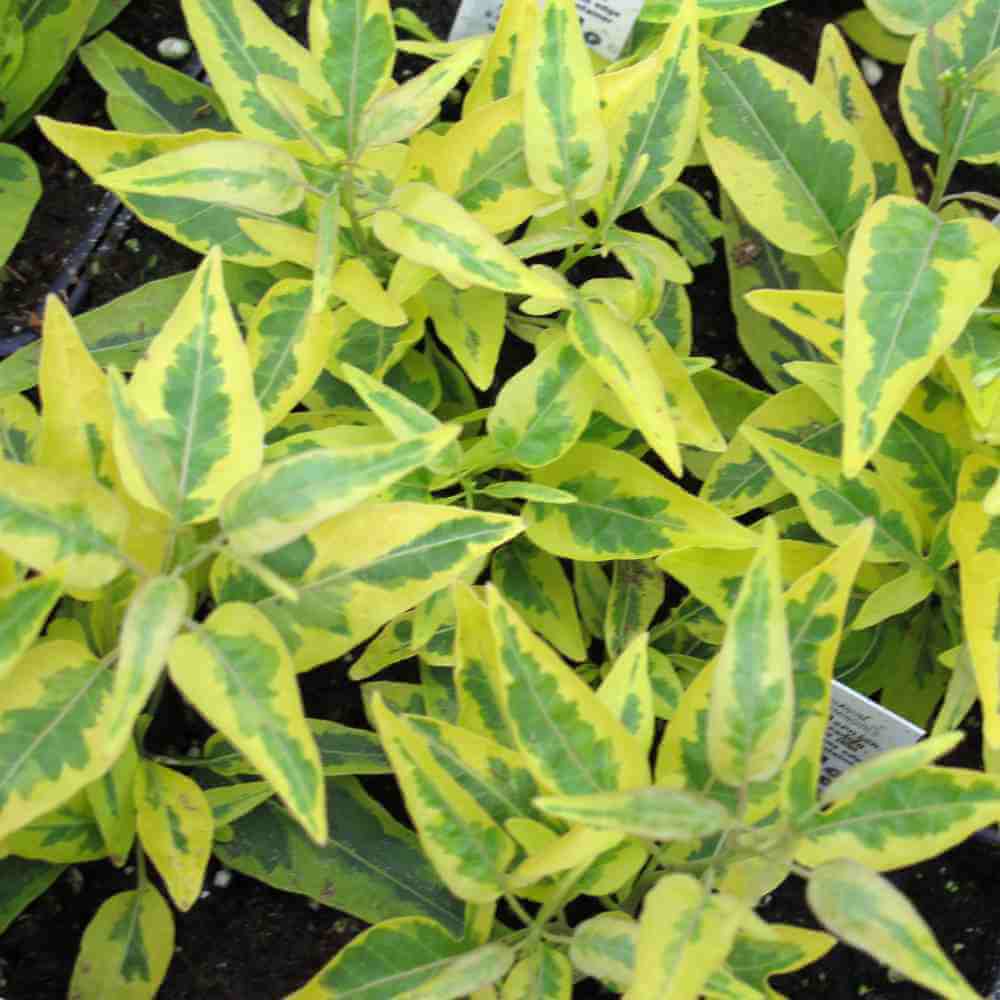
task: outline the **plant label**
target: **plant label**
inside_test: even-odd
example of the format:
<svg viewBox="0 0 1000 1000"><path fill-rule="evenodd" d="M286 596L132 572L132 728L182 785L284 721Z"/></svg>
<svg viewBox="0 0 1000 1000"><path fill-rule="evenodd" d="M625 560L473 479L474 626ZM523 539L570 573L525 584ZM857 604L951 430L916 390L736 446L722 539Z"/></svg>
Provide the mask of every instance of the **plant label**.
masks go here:
<svg viewBox="0 0 1000 1000"><path fill-rule="evenodd" d="M643 0L575 0L587 44L600 55L610 60L617 59L624 48L643 4ZM496 27L503 4L501 0L462 0L449 36L450 41L493 32Z"/></svg>
<svg viewBox="0 0 1000 1000"><path fill-rule="evenodd" d="M909 721L841 683L834 680L832 687L830 717L825 736L819 786L824 788L851 767L878 753L912 745L925 735L925 731Z"/></svg>

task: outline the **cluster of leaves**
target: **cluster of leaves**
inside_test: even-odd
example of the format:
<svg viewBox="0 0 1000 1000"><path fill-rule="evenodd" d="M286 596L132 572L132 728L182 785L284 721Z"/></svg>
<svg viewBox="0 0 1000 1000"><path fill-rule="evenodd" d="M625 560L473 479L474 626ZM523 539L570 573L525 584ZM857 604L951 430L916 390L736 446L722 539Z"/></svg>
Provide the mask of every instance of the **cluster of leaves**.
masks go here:
<svg viewBox="0 0 1000 1000"><path fill-rule="evenodd" d="M312 0L307 49L281 31L249 0L183 0L213 90L149 61L109 35L92 42L83 58L107 91L114 132L42 119L45 134L148 223L207 255L196 274L152 284L76 322L50 302L41 343L0 364L0 672L0 809L2 926L72 861L137 857L138 889L110 898L87 929L72 982L73 996L153 995L171 958L172 914L146 873L151 859L178 909L196 901L211 852L232 867L374 923L295 997L570 997L574 978L590 975L636 999L775 996L767 977L814 960L834 942L829 934L764 924L753 910L761 896L797 871L824 926L946 997L975 997L913 909L879 873L931 857L1000 817L1000 681L1000 485L996 273L1000 232L961 202L997 207L986 194L946 195L955 164L1000 161L1000 12L990 0L874 0L864 29L907 49L900 103L915 139L939 155L929 204L918 201L905 163L837 29L826 30L814 83L739 45L763 0L669 0L646 4L630 51L610 66L587 52L571 0L507 0L494 36L444 44L409 17L419 41L398 42L387 0ZM871 759L820 790L823 738L835 674L923 724L944 696L930 740ZM724 239L739 336L772 392L752 388L693 355L688 284ZM372 730L305 717L296 676L367 645L353 662ZM198 755L165 757L146 747L145 732L168 682L217 730ZM935 766L977 696L983 708L986 773ZM394 773L416 831L400 826L359 785L357 774ZM721 218L679 174L707 162L722 186ZM397 50L425 56L432 65L398 86L391 76ZM416 681L372 680L389 665L416 657ZM617 276L582 279L580 264L611 257ZM459 121L442 120L441 104L465 80ZM567 905L584 894L597 915L573 920ZM688 595L666 607L668 578ZM41 412L21 392L38 384Z"/></svg>
<svg viewBox="0 0 1000 1000"><path fill-rule="evenodd" d="M53 89L81 40L102 30L126 5L129 0L75 0L71 4L61 0L0 0L0 139L14 136L31 121L32 114ZM14 145L0 142L0 269L19 240L41 193L41 186L37 168L29 156Z"/></svg>

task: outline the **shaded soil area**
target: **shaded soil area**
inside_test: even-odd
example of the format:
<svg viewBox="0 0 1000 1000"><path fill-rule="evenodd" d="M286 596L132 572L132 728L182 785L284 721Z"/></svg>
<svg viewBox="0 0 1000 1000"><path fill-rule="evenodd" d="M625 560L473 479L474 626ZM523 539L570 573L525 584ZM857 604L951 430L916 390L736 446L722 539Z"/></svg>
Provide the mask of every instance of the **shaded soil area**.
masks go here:
<svg viewBox="0 0 1000 1000"><path fill-rule="evenodd" d="M164 1000L275 1000L300 987L365 925L347 915L232 873L228 885L216 884L217 863L212 862L203 898L187 914L177 914L177 949L160 997ZM42 172L45 195L0 284L0 339L31 337L38 328L40 303L99 210L103 194L31 126L16 141L34 157ZM102 862L71 868L0 937L0 996L5 1000L52 1000L65 995L81 934L99 905L112 893L134 887L134 876ZM1000 972L1000 911L991 895L999 888L996 858L990 847L971 841L935 860L892 876L932 926L946 951L978 990L989 993ZM116 250L99 256L82 308L95 307L145 282L193 268L197 256L155 232L132 223ZM774 982L787 996L911 1000L931 996L927 991L893 980L887 970L851 949L837 947L826 959L804 971ZM857 0L795 0L764 13L746 43L811 77L822 27L857 4ZM749 381L760 382L741 355L730 311L725 263L720 256L691 286L697 353L727 359L726 367ZM164 36L186 36L179 0L136 0L111 29L150 56ZM301 678L308 715L360 725L362 717L358 686L347 680L341 665L314 671ZM74 65L43 111L53 118L108 127L101 93L82 66ZM183 749L205 736L204 724L176 697L168 698L156 718L154 737L164 750ZM903 146L919 184L929 157L907 140L895 101L899 69L884 65L885 75L874 91ZM803 884L792 878L765 901L761 911L769 920L816 926L804 904ZM281 26L303 38L307 3L302 0L257 0ZM408 5L443 35L447 33L458 0L409 0ZM718 205L710 172L698 169L684 177ZM403 814L387 780L367 783L397 816ZM610 996L588 980L577 986L577 998ZM959 171L953 189L983 185L981 174L966 186Z"/></svg>

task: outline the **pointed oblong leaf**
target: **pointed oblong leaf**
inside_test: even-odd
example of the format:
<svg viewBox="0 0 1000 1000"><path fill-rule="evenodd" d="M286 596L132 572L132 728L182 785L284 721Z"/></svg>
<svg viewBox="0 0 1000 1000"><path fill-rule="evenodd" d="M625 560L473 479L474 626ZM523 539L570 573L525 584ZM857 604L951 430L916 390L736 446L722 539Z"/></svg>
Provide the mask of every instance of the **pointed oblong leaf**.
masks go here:
<svg viewBox="0 0 1000 1000"><path fill-rule="evenodd" d="M16 583L0 591L0 679L2 679L34 642L53 607L61 594L62 587L59 581L43 577L37 577L21 583Z"/></svg>
<svg viewBox="0 0 1000 1000"><path fill-rule="evenodd" d="M651 446L675 475L681 475L683 467L674 423L662 385L650 362L649 355L637 330L623 320L610 308L600 303L589 303L579 299L567 327L573 345L589 362L600 377L611 387L620 403Z"/></svg>
<svg viewBox="0 0 1000 1000"><path fill-rule="evenodd" d="M389 80L393 65L396 45L395 32L388 0L318 0L310 5L308 26L311 53L318 61L323 76L340 103L343 115L341 145L351 158L361 152L359 131L362 114Z"/></svg>
<svg viewBox="0 0 1000 1000"><path fill-rule="evenodd" d="M139 501L184 522L203 521L213 517L229 489L246 476L256 472L262 462L262 417L255 397L247 350L232 314L223 282L220 253L215 249L197 271L189 289L136 368L127 390L134 417L118 409L114 437L115 452L126 488ZM151 460L147 452L155 449L155 475L147 474L145 467Z"/></svg>
<svg viewBox="0 0 1000 1000"><path fill-rule="evenodd" d="M818 255L837 246L872 201L875 191L874 172L855 132L824 95L804 81L798 74L763 56L738 47L705 39L700 53L705 70L701 138L710 163L742 214L774 244L795 254Z"/></svg>
<svg viewBox="0 0 1000 1000"><path fill-rule="evenodd" d="M322 93L323 79L318 68L299 44L279 28L253 0L183 0L182 6L189 31L214 87L233 122L244 135L265 141L297 138L296 132L257 90L256 81L261 75L274 75L302 85L310 92Z"/></svg>
<svg viewBox="0 0 1000 1000"><path fill-rule="evenodd" d="M373 710L380 738L391 761L423 848L444 882L460 898L484 904L498 898L504 893L504 873L516 854L515 845L504 831L471 795L436 760L429 744L404 716L395 716L376 695Z"/></svg>
<svg viewBox="0 0 1000 1000"><path fill-rule="evenodd" d="M434 64L394 89L377 98L361 116L359 144L364 148L405 141L429 123L439 114L441 103L472 66L479 61L485 47L484 39L473 39L466 42L451 56Z"/></svg>
<svg viewBox="0 0 1000 1000"><path fill-rule="evenodd" d="M533 480L575 495L577 502L569 505L525 504L523 511L528 537L541 548L561 557L590 561L647 558L673 548L706 544L722 548L755 549L759 540L753 532L687 492L631 455L598 445L578 444L559 460L532 473Z"/></svg>
<svg viewBox="0 0 1000 1000"><path fill-rule="evenodd" d="M149 760L143 760L136 774L135 793L138 832L145 852L156 866L176 906L183 911L190 909L201 893L206 869L211 854L214 825L211 809L202 789L191 779L177 771Z"/></svg>
<svg viewBox="0 0 1000 1000"><path fill-rule="evenodd" d="M35 569L49 574L71 588L94 588L109 582L118 575L123 565L120 547L128 526L128 513L116 496L91 478L68 474L62 471L0 460L0 551Z"/></svg>
<svg viewBox="0 0 1000 1000"><path fill-rule="evenodd" d="M455 645L456 664L454 670L454 683L458 707L457 722L464 728L488 737L507 748L515 746L514 737L503 709L503 685L496 646L490 626L489 612L485 604L469 585L459 582L452 589L457 621Z"/></svg>
<svg viewBox="0 0 1000 1000"><path fill-rule="evenodd" d="M487 425L491 438L510 452L511 458L527 467L543 466L558 459L575 444L585 430L593 409L592 396L597 387L596 378L580 354L564 336L558 336L548 343L536 358L505 382L488 417Z"/></svg>
<svg viewBox="0 0 1000 1000"><path fill-rule="evenodd" d="M535 34L525 91L524 118L529 173L536 188L551 194L565 194L568 199L585 199L597 193L604 181L608 165L608 147L590 55L584 40L573 0L545 0Z"/></svg>
<svg viewBox="0 0 1000 1000"><path fill-rule="evenodd" d="M776 530L767 530L760 549L743 580L714 670L707 736L710 762L714 773L725 783L738 787L770 778L778 771L789 753L795 708L791 658L784 604Z"/></svg>
<svg viewBox="0 0 1000 1000"><path fill-rule="evenodd" d="M630 791L568 796L544 796L536 800L536 805L544 812L565 820L598 829L616 831L651 840L683 840L707 837L728 828L733 823L729 813L720 803L685 790L654 786Z"/></svg>
<svg viewBox="0 0 1000 1000"><path fill-rule="evenodd" d="M587 656L571 588L561 564L555 557L539 549L522 536L494 552L491 567L491 581L525 619L529 626L570 659L581 661Z"/></svg>
<svg viewBox="0 0 1000 1000"><path fill-rule="evenodd" d="M744 913L742 908L732 898L707 892L698 880L689 875L675 874L662 877L645 897L640 919L635 954L635 976L627 994L628 1000L659 1000L667 996L681 1000L697 1000L711 973L723 964Z"/></svg>
<svg viewBox="0 0 1000 1000"><path fill-rule="evenodd" d="M406 440L379 444L316 449L269 464L256 475L244 481L227 495L220 512L220 522L235 550L248 554L272 551L292 542L322 522L380 492L414 470L427 465L457 438L460 428L451 425Z"/></svg>
<svg viewBox="0 0 1000 1000"><path fill-rule="evenodd" d="M648 633L640 632L626 647L616 659L597 690L598 698L606 704L634 738L642 749L648 753L652 745L655 729L655 701L649 667Z"/></svg>
<svg viewBox="0 0 1000 1000"><path fill-rule="evenodd" d="M844 468L847 475L855 475L872 455L912 391L959 336L976 307L987 297L1000 259L1000 232L983 219L966 219L944 222L915 200L887 196L865 215L852 243L845 286L844 409Z"/></svg>
<svg viewBox="0 0 1000 1000"><path fill-rule="evenodd" d="M135 777L140 761L134 742L129 740L113 765L101 778L87 786L85 794L104 843L113 863L120 867L124 865L132 848L136 832L136 810L134 792Z"/></svg>
<svg viewBox="0 0 1000 1000"><path fill-rule="evenodd" d="M574 826L568 833L553 838L537 847L529 847L529 855L511 874L508 880L509 888L518 892L535 884L544 879L590 863L601 855L618 847L625 840L625 835L617 831L601 830L584 826Z"/></svg>
<svg viewBox="0 0 1000 1000"><path fill-rule="evenodd" d="M847 479L843 474L838 460L783 441L771 434L765 434L755 429L744 428L742 433L765 459L775 474L796 497L810 524L817 533L834 543L843 542L852 529L871 516L875 522L875 532L867 560L873 562L915 562L922 552L922 535L919 523L905 497L888 481L864 469L854 479Z"/></svg>
<svg viewBox="0 0 1000 1000"><path fill-rule="evenodd" d="M311 282L286 278L272 286L254 311L247 337L247 348L253 373L255 394L264 417L265 428L269 429L281 421L310 390L326 364L334 331L332 316L326 309L313 310Z"/></svg>
<svg viewBox="0 0 1000 1000"><path fill-rule="evenodd" d="M39 389L43 403L37 450L37 464L90 477L111 489L114 466L111 446L112 408L105 376L85 345L71 316L59 296L49 295L46 301L39 369Z"/></svg>
<svg viewBox="0 0 1000 1000"><path fill-rule="evenodd" d="M610 177L606 192L602 196L602 213L612 220L650 201L676 180L689 158L696 138L699 109L697 4L685 0L653 53L629 68L600 76L598 81L605 104L603 111L611 154Z"/></svg>
<svg viewBox="0 0 1000 1000"><path fill-rule="evenodd" d="M58 863L70 863L95 860L107 857L108 849L85 789L76 793L70 798L5 838L4 848L15 856Z"/></svg>
<svg viewBox="0 0 1000 1000"><path fill-rule="evenodd" d="M548 300L563 301L565 294L559 286L527 268L519 259L453 198L425 183L414 182L395 189L390 207L376 212L373 221L374 233L385 246L418 263L433 259L437 270L460 287L467 283L517 294L532 295Z"/></svg>
<svg viewBox="0 0 1000 1000"><path fill-rule="evenodd" d="M871 160L876 180L876 198L892 194L913 197L914 189L908 165L891 130L882 115L870 88L851 54L846 42L835 25L829 24L823 30L820 50L816 62L815 86L838 104L843 115L857 130L864 148Z"/></svg>
<svg viewBox="0 0 1000 1000"><path fill-rule="evenodd" d="M921 740L914 746L898 748L880 753L850 768L835 779L822 791L821 802L825 804L849 798L858 793L901 775L907 774L931 764L938 758L947 754L961 742L964 734L959 731L933 735Z"/></svg>
<svg viewBox="0 0 1000 1000"><path fill-rule="evenodd" d="M648 763L641 747L583 680L531 631L492 587L488 593L491 624L497 645L504 687L505 712L518 745L530 770L544 787L571 794L613 791L640 787L648 783Z"/></svg>
<svg viewBox="0 0 1000 1000"><path fill-rule="evenodd" d="M299 598L296 602L262 594L260 588L246 590L246 581L217 561L213 588L217 594L242 594L237 599L258 601L258 606L278 628L293 654L298 671L335 659L367 638L380 626L461 577L494 549L519 533L523 527L516 518L476 511L465 511L429 504L399 502L371 505L341 515L319 526L302 539L263 557L262 562L295 585ZM378 533L371 530L374 517L379 525Z"/></svg>
<svg viewBox="0 0 1000 1000"><path fill-rule="evenodd" d="M174 951L174 920L169 907L152 884L146 881L140 889L116 894L103 903L84 932L69 989L72 996L81 1000L100 1000L111 993L122 1000L152 1000L165 976Z"/></svg>
<svg viewBox="0 0 1000 1000"><path fill-rule="evenodd" d="M359 1000L381 1000L390 994L398 996L400 992L417 987L431 980L456 958L467 952L467 947L437 922L425 916L407 916L384 921L375 925L353 939L308 984L289 996L287 1000L333 1000L349 991Z"/></svg>
<svg viewBox="0 0 1000 1000"><path fill-rule="evenodd" d="M857 793L853 798L815 816L802 827L803 838L796 849L796 859L812 868L838 858L851 858L877 871L893 870L934 857L1000 818L1000 777L970 770L932 766L922 768Z"/></svg>
<svg viewBox="0 0 1000 1000"><path fill-rule="evenodd" d="M202 128L222 131L229 127L222 103L211 88L180 71L148 57L110 32L105 32L80 48L79 57L90 73L107 93L110 116L119 129L156 133L171 132L179 133ZM116 119L115 109L128 105L133 121L140 120L144 127L128 126Z"/></svg>
<svg viewBox="0 0 1000 1000"><path fill-rule="evenodd" d="M302 202L305 192L306 180L295 158L280 148L262 143L227 141L202 143L153 157L140 164L97 175L97 182L117 193L140 195L147 193L165 194L278 216L295 210Z"/></svg>
<svg viewBox="0 0 1000 1000"><path fill-rule="evenodd" d="M846 858L828 862L812 873L807 884L807 898L810 906L823 924L849 944L870 954L912 980L943 996L960 1000L974 1000L979 996L954 967L934 938L933 933L907 898L888 881L855 861Z"/></svg>
<svg viewBox="0 0 1000 1000"><path fill-rule="evenodd" d="M180 577L160 576L148 579L131 598L123 623L118 659L107 718L108 736L113 748L120 747L132 732L133 725L160 677L166 662L168 650L188 611L189 593L187 584Z"/></svg>
<svg viewBox="0 0 1000 1000"><path fill-rule="evenodd" d="M233 840L216 844L216 854L226 866L286 892L300 894L369 922L417 914L435 919L458 940L463 933L463 906L445 887L423 853L413 831L400 823L364 792L356 778L342 777L325 780L329 835L326 845L318 847L278 802L269 802L232 823Z"/></svg>
<svg viewBox="0 0 1000 1000"><path fill-rule="evenodd" d="M315 739L307 725L291 658L278 631L256 607L234 601L217 608L197 631L175 638L168 655L170 677L201 714L224 734L254 765L269 782L297 820L318 844L326 838L326 819L320 762Z"/></svg>
<svg viewBox="0 0 1000 1000"><path fill-rule="evenodd" d="M0 705L0 839L59 805L99 776L112 764L105 752L105 710L112 681L107 670L99 665L87 648L73 641L60 639L40 642L25 653L5 676Z"/></svg>

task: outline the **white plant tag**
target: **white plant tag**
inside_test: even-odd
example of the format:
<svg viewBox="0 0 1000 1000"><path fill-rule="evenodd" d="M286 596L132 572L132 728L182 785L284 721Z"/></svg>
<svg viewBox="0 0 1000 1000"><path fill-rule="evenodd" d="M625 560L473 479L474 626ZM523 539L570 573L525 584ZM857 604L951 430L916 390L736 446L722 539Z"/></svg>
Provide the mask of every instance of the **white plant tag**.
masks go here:
<svg viewBox="0 0 1000 1000"><path fill-rule="evenodd" d="M626 43L645 0L575 0L587 44L601 55L610 60L618 59ZM477 35L491 33L495 30L503 4L501 0L462 0L448 39L456 40Z"/></svg>
<svg viewBox="0 0 1000 1000"><path fill-rule="evenodd" d="M913 745L925 735L925 731L914 724L841 683L834 680L832 687L830 718L824 740L823 755L819 782L822 789L851 767L880 752Z"/></svg>

